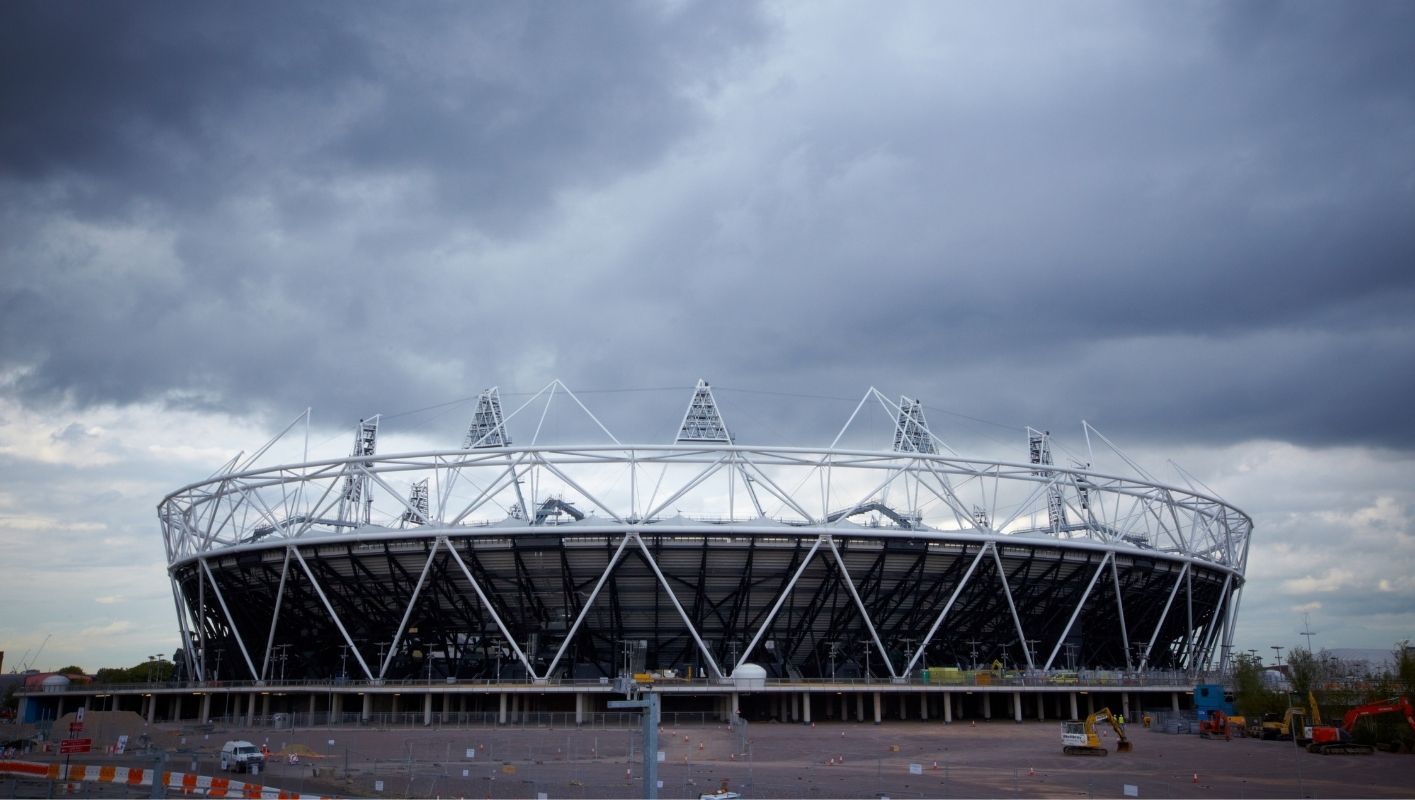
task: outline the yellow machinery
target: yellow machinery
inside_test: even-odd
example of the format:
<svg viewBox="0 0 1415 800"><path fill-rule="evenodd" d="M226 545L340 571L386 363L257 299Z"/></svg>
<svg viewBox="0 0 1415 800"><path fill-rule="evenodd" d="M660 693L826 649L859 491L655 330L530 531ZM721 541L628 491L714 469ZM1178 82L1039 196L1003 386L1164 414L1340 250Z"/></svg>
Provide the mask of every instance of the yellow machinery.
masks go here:
<svg viewBox="0 0 1415 800"><path fill-rule="evenodd" d="M1133 746L1126 736L1124 725L1117 720L1106 707L1088 716L1085 720L1071 720L1062 723L1062 735L1063 753L1070 755L1086 755L1105 756L1108 752L1101 744L1096 728L1097 723L1103 721L1109 723L1117 737L1117 752L1130 752Z"/></svg>

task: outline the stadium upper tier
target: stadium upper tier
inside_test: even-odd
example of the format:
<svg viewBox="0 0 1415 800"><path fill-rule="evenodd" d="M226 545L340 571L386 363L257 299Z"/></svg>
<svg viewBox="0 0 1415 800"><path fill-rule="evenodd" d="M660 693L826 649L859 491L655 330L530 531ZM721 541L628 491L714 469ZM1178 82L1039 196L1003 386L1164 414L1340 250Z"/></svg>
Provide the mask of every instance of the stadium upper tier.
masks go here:
<svg viewBox="0 0 1415 800"><path fill-rule="evenodd" d="M377 454L378 418L359 423L352 456L255 469L240 464L165 497L159 510L183 635L206 675L214 674L216 648L226 653L223 675L262 679L279 669L312 676L352 673L370 679L417 675L549 679L606 675L637 668L677 669L717 679L752 661L778 677L862 675L898 679L923 665L966 666L998 660L1019 667L1197 668L1227 654L1244 577L1252 521L1238 509L1204 492L1052 463L1049 435L1029 430L1025 463L960 458L929 431L920 403L866 394L895 420L890 450L738 445L727 431L709 387L700 381L673 444L514 445L494 389L481 395L462 449Z"/></svg>

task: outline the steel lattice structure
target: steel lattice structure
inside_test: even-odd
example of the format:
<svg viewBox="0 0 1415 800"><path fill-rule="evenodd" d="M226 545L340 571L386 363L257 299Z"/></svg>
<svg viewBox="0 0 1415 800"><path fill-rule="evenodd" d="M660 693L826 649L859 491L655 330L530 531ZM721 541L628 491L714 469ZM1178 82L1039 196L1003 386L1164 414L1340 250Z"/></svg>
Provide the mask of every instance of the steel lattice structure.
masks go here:
<svg viewBox="0 0 1415 800"><path fill-rule="evenodd" d="M352 677L365 680L439 676L547 681L615 675L625 670L676 669L721 679L749 661L779 678L852 677L899 679L924 665L965 666L999 660L1019 668L1199 669L1224 660L1233 637L1252 526L1249 516L1214 496L1149 480L1053 465L1046 440L1031 440L1032 460L1021 464L962 458L930 433L918 401L891 402L873 390L866 395L898 419L890 451L734 444L706 384L700 382L674 444L621 444L566 446L512 444L495 389L483 394L462 449L376 455L377 418L360 423L353 456L256 469L235 466L165 497L159 506L181 634L203 678L251 679Z"/></svg>

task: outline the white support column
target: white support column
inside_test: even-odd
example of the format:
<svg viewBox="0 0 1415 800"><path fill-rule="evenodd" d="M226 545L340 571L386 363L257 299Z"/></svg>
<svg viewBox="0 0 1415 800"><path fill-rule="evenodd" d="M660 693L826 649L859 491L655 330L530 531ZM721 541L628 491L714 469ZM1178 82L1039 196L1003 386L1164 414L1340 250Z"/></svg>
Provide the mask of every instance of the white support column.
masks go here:
<svg viewBox="0 0 1415 800"><path fill-rule="evenodd" d="M907 698L902 692L899 696L899 717L901 721L907 719Z"/></svg>
<svg viewBox="0 0 1415 800"><path fill-rule="evenodd" d="M498 724L505 725L508 720L508 713L507 709L508 701L507 694L503 692L499 694L499 707Z"/></svg>
<svg viewBox="0 0 1415 800"><path fill-rule="evenodd" d="M855 693L856 705L856 709L855 718L857 722L861 722L865 721L864 702L864 694L860 692Z"/></svg>
<svg viewBox="0 0 1415 800"><path fill-rule="evenodd" d="M264 693L261 696L261 716L268 721L271 714L270 708L271 704L271 695Z"/></svg>
<svg viewBox="0 0 1415 800"><path fill-rule="evenodd" d="M247 698L246 715L246 726L250 728L254 724L256 705L258 695L254 693L250 693Z"/></svg>
<svg viewBox="0 0 1415 800"><path fill-rule="evenodd" d="M338 725L342 714L344 694L336 693L331 696L329 722L330 725Z"/></svg>
<svg viewBox="0 0 1415 800"><path fill-rule="evenodd" d="M1087 700L1087 715L1095 713L1094 700L1094 695L1088 693L1086 696Z"/></svg>
<svg viewBox="0 0 1415 800"><path fill-rule="evenodd" d="M1046 695L1043 693L1037 693L1037 703L1038 721L1045 721L1045 703Z"/></svg>
<svg viewBox="0 0 1415 800"><path fill-rule="evenodd" d="M431 692L425 694L424 711L424 716L423 723L425 727L431 726L433 709L433 696Z"/></svg>
<svg viewBox="0 0 1415 800"><path fill-rule="evenodd" d="M1078 709L1078 698L1077 693L1071 692L1069 697L1070 703L1070 719L1074 720L1079 718Z"/></svg>
<svg viewBox="0 0 1415 800"><path fill-rule="evenodd" d="M927 721L929 717L929 707L928 709L929 695L926 693L920 695L920 720Z"/></svg>
<svg viewBox="0 0 1415 800"><path fill-rule="evenodd" d="M881 723L882 713L882 701L881 692L877 691L873 693L873 708L874 724L878 725Z"/></svg>
<svg viewBox="0 0 1415 800"><path fill-rule="evenodd" d="M371 719L373 702L373 696L370 692L363 695L363 699L361 715L361 719L366 723Z"/></svg>
<svg viewBox="0 0 1415 800"><path fill-rule="evenodd" d="M1176 715L1180 714L1180 707L1179 694L1177 691L1171 693L1171 701L1172 713Z"/></svg>
<svg viewBox="0 0 1415 800"><path fill-rule="evenodd" d="M740 703L739 692L731 692L729 714L729 719L733 719L740 714Z"/></svg>
<svg viewBox="0 0 1415 800"><path fill-rule="evenodd" d="M1122 715L1128 719L1131 715L1130 704L1130 696L1129 692L1122 692Z"/></svg>
<svg viewBox="0 0 1415 800"><path fill-rule="evenodd" d="M201 699L199 720L201 724L206 724L210 722L211 694L203 694Z"/></svg>
<svg viewBox="0 0 1415 800"><path fill-rule="evenodd" d="M951 693L943 693L942 700L945 724L951 724L953 720L953 697Z"/></svg>
<svg viewBox="0 0 1415 800"><path fill-rule="evenodd" d="M450 720L452 699L452 695L449 693L445 693L441 696L443 697L442 711L440 717L440 722L445 724Z"/></svg>
<svg viewBox="0 0 1415 800"><path fill-rule="evenodd" d="M182 718L182 695L172 695L172 708L170 717L171 721L180 721Z"/></svg>
<svg viewBox="0 0 1415 800"><path fill-rule="evenodd" d="M1012 694L1012 704L1014 716L1014 721L1019 723L1023 720L1022 699L1021 691L1014 691Z"/></svg>
<svg viewBox="0 0 1415 800"><path fill-rule="evenodd" d="M584 709L585 693L576 693L575 698L575 712L576 716L575 721L576 725L580 726L584 724Z"/></svg>
<svg viewBox="0 0 1415 800"><path fill-rule="evenodd" d="M992 692L987 692L982 694L983 712L983 716L985 720L990 720L992 716L991 705Z"/></svg>
<svg viewBox="0 0 1415 800"><path fill-rule="evenodd" d="M148 696L149 702L147 712L147 721L151 723L155 722L155 718L157 702L157 695L153 694ZM62 714L62 706L63 698L58 699L60 703L59 710Z"/></svg>
<svg viewBox="0 0 1415 800"><path fill-rule="evenodd" d="M797 722L801 721L800 706L800 695L794 692L790 694L790 701L789 722Z"/></svg>
<svg viewBox="0 0 1415 800"><path fill-rule="evenodd" d="M802 692L800 697L802 706L803 716L802 721L807 724L811 723L811 700L810 693L806 692Z"/></svg>
<svg viewBox="0 0 1415 800"><path fill-rule="evenodd" d="M309 716L309 725L314 725L314 720L317 708L317 695L312 693L309 698L309 706L308 710Z"/></svg>

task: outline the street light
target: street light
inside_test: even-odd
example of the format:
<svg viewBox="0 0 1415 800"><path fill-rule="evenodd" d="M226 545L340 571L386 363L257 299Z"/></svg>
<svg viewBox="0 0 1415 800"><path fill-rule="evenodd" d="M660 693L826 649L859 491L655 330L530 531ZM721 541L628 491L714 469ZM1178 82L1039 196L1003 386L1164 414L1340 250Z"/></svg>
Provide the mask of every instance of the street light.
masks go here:
<svg viewBox="0 0 1415 800"><path fill-rule="evenodd" d="M1269 647L1275 651L1275 661L1277 666L1280 667L1282 663L1281 658L1282 658L1281 651L1285 648L1282 646L1271 646Z"/></svg>

